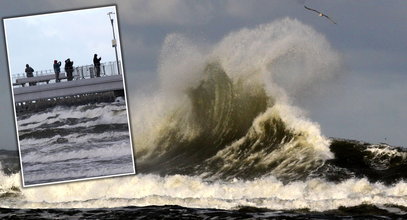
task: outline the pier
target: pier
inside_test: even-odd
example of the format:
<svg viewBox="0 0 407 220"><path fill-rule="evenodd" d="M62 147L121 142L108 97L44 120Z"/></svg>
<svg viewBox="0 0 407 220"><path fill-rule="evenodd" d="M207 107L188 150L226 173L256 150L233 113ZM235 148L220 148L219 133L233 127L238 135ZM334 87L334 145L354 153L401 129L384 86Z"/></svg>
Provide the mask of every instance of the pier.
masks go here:
<svg viewBox="0 0 407 220"><path fill-rule="evenodd" d="M13 86L14 100L17 112L35 111L50 107L57 105L75 105L98 102L105 101L114 101L117 96L124 96L124 83L122 74L117 73L117 69L114 62L101 64L101 77L95 77L93 65L76 67L74 73L74 78L71 82L66 80L66 74L62 72L60 73L61 82L56 83L54 74L50 74L49 71L42 71L43 74L38 74L33 77L26 78L22 77L13 79ZM29 86L33 82L38 84Z"/></svg>

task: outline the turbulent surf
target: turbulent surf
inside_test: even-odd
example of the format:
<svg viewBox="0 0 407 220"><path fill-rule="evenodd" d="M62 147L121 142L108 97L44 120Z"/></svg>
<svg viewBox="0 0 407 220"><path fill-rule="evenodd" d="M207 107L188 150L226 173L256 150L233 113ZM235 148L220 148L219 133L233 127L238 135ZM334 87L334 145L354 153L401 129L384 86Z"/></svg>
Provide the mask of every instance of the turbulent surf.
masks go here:
<svg viewBox="0 0 407 220"><path fill-rule="evenodd" d="M128 128L126 106L124 102L103 102L73 106L59 106L35 112L19 113L17 119L19 134L20 149L25 185L43 184L53 182L69 181L86 178L132 173L134 169Z"/></svg>
<svg viewBox="0 0 407 220"><path fill-rule="evenodd" d="M406 216L407 198L406 182L407 154L406 148L324 137L318 124L307 118L303 110L295 106L296 99L305 95L312 95L314 87L331 79L341 72L341 56L330 46L325 37L310 27L292 19L285 19L271 23L230 33L216 44L210 46L202 44L180 34L171 34L165 39L157 72L160 86L157 93L143 97L135 93L130 110L138 175L129 177L107 179L29 189L20 188L18 174L3 174L0 193L6 198L1 207L22 209L37 208L99 208L111 213L110 208L132 206L137 208L123 208L122 212L133 213L141 206L166 205L171 207L149 208L159 213L163 212L170 213L185 208L184 212L198 212L205 216L211 216L213 209L221 209L225 215L235 215L237 209L241 217L303 216L308 217L328 216L333 213L352 214L352 210L357 210L366 217L384 215L400 217ZM247 216L248 212L257 215Z"/></svg>

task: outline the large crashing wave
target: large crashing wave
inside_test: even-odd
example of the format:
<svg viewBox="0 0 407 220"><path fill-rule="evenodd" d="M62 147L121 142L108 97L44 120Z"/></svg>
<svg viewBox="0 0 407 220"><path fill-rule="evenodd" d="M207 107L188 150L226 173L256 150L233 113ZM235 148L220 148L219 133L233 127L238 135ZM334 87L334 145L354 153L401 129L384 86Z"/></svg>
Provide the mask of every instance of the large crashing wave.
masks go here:
<svg viewBox="0 0 407 220"><path fill-rule="evenodd" d="M134 121L136 154L139 171L168 174L192 174L215 178L254 178L265 175L272 175L289 180L304 178L323 164L325 160L332 158L329 148L329 141L321 135L319 126L303 117L300 110L292 106L290 97L304 92L322 79L328 78L337 72L340 65L339 55L332 50L324 37L296 20L286 19L265 25L261 25L253 29L246 29L230 34L214 46L201 48L183 36L175 34L168 36L164 44L159 71L161 82L161 90L155 97L147 98L132 109L138 113L132 117Z"/></svg>
<svg viewBox="0 0 407 220"><path fill-rule="evenodd" d="M291 104L287 97L294 97L322 78L329 77L339 65L337 55L331 50L322 36L295 20L286 19L249 30L232 33L217 45L202 49L178 35L170 35L165 42L160 69L162 91L157 95L138 100L132 110L133 128L139 174L121 178L111 178L31 188L21 188L20 174L5 175L0 171L0 206L5 208L89 208L161 205L178 205L187 207L231 209L247 206L277 210L308 209L315 212L336 209L342 206L354 206L369 204L384 207L388 204L407 208L407 191L406 176L407 154L406 150L345 140L333 140L330 147L333 157L328 148L329 141L321 135L318 126L305 118L301 112ZM275 177L288 180L308 176L307 180L283 182ZM150 173L174 173L179 174L162 176ZM390 207L393 211L405 213L398 208ZM238 178L226 181L218 177L223 178ZM248 181L241 178L256 178Z"/></svg>

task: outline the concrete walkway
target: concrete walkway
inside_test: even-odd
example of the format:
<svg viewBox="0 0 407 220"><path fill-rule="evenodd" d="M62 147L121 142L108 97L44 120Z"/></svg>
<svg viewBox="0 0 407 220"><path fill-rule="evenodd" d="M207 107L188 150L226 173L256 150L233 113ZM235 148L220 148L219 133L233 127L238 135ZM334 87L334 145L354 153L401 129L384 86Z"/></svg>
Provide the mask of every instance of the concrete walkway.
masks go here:
<svg viewBox="0 0 407 220"><path fill-rule="evenodd" d="M13 90L15 103L17 103L51 98L68 96L84 94L102 92L121 90L124 88L122 75L116 75L112 76L108 76L102 77L77 80L57 83L47 84L34 86L14 88Z"/></svg>

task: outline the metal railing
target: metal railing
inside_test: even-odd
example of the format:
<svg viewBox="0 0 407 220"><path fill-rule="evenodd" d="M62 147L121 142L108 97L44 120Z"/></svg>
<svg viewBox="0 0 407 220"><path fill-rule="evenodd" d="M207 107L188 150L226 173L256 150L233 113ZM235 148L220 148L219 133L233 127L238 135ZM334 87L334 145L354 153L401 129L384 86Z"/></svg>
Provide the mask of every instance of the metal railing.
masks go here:
<svg viewBox="0 0 407 220"><path fill-rule="evenodd" d="M83 66L80 66L74 67L73 76L74 80L77 80L96 77L96 73L95 66L93 65L87 65ZM115 61L111 61L109 62L101 63L100 70L100 77L116 75L119 75L123 73L118 73L118 69L122 70L121 69L121 63L119 60L119 69L117 66L117 62ZM34 74L33 72L34 77L39 76L54 74L55 74L54 70L52 69L48 69L50 70L46 70L34 71ZM13 74L12 77L12 82L15 83L17 79L23 78L27 78L26 74L24 73L21 73L17 74ZM61 73L65 73L66 74L65 70L64 70L61 65ZM55 83L55 79L49 82L51 83Z"/></svg>

